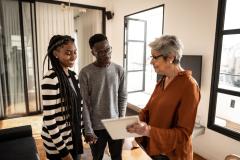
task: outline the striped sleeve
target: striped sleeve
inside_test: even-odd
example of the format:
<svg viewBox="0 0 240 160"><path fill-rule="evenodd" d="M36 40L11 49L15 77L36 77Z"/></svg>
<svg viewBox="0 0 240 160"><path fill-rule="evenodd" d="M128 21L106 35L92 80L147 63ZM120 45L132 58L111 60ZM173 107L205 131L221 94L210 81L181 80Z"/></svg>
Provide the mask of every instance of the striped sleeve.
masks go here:
<svg viewBox="0 0 240 160"><path fill-rule="evenodd" d="M59 88L59 84L58 79L53 71L49 75L45 76L42 83L42 90L43 110L43 119L44 127L45 125L47 131L46 132L50 135L50 139L47 141L47 139L48 138L44 139L47 143L53 143L55 147L54 148L56 147L62 157L66 157L69 153L60 130L59 125L56 120L57 116L59 116L59 108L61 107L61 103Z"/></svg>

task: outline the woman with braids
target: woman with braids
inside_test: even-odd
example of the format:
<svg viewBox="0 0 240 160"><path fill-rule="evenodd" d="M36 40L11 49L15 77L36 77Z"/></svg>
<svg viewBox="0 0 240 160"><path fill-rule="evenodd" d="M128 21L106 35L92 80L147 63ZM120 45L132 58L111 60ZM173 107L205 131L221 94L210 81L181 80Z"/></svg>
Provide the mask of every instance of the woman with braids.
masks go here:
<svg viewBox="0 0 240 160"><path fill-rule="evenodd" d="M43 116L42 137L46 153L47 159L52 160L79 160L79 154L83 153L82 138L81 140L82 134L81 135L82 125L82 106L81 102L82 98L80 94L79 85L75 72L69 70L69 67L73 67L75 61L77 57L76 49L73 38L69 36L65 35L54 35L49 42L48 51L44 61L45 62L47 56L51 63L52 68L46 73L43 79L42 88L43 110Z"/></svg>

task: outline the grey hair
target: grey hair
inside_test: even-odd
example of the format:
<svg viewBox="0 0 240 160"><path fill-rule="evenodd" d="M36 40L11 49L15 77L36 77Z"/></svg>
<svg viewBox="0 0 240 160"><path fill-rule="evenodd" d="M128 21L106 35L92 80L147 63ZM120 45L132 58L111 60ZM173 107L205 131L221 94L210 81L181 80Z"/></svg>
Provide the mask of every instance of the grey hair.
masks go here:
<svg viewBox="0 0 240 160"><path fill-rule="evenodd" d="M170 55L170 53L174 54L175 58L173 62L175 64L179 64L182 56L183 45L182 43L176 36L172 35L165 35L158 38L157 38L152 42L148 45L152 48L151 49L161 52L161 53L165 59L166 58Z"/></svg>

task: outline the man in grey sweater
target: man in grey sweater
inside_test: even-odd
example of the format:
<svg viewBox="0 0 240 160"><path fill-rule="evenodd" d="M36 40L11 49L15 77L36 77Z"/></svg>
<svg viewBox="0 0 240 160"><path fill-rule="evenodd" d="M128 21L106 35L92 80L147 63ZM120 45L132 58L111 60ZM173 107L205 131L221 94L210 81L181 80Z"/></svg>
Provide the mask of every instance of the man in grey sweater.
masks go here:
<svg viewBox="0 0 240 160"><path fill-rule="evenodd" d="M110 136L106 130L101 122L102 119L114 118L121 117L125 116L127 103L127 98L126 79L124 71L121 66L111 62L111 57L112 49L108 41L106 36L102 34L96 34L89 38L89 44L91 49L91 53L96 57L96 61L88 65L82 69L79 75L80 84L80 88L81 94L83 98L83 116L85 132L85 141L90 144L93 160L101 160L103 156L106 145L108 143L110 153L113 160L121 160L122 158L121 154L122 150L123 140L112 140Z"/></svg>

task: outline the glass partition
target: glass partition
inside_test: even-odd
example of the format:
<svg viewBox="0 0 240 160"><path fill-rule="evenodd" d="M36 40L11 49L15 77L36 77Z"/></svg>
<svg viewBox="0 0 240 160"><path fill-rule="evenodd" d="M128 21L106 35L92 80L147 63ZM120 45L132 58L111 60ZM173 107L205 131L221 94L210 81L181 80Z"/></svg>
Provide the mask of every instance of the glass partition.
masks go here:
<svg viewBox="0 0 240 160"><path fill-rule="evenodd" d="M36 43L36 37L32 36L35 30L34 22L35 24L34 8L34 4L30 2L20 2L17 0L0 0L0 10L1 14L0 25L1 32L0 45L1 54L0 67L1 78L0 81L0 89L2 94L0 96L0 118L5 118L14 117L22 115L26 115L40 111L39 104L39 88L37 87L39 83L37 75L36 64L36 59L35 61L36 53L34 50L34 43Z"/></svg>

